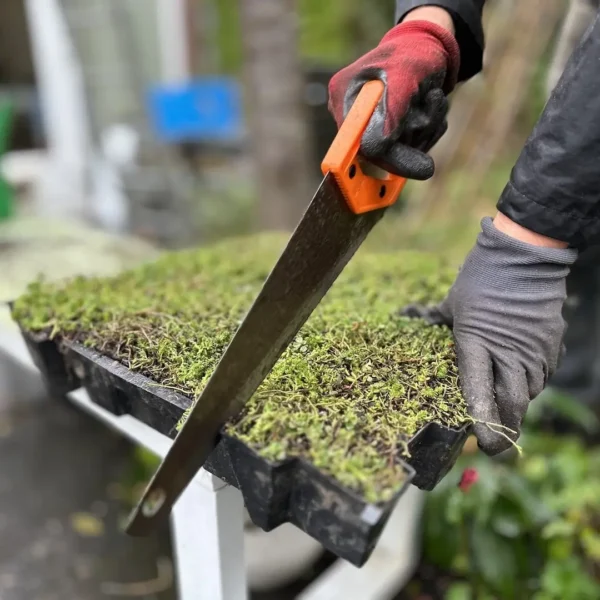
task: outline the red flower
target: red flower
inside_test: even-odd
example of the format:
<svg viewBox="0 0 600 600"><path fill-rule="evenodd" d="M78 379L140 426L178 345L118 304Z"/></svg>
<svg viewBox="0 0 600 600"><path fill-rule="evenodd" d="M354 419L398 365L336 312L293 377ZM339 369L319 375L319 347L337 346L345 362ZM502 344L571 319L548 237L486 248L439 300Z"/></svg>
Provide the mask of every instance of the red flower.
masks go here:
<svg viewBox="0 0 600 600"><path fill-rule="evenodd" d="M473 484L477 483L479 476L477 470L473 468L466 468L463 472L458 486L460 490L466 493L469 491Z"/></svg>

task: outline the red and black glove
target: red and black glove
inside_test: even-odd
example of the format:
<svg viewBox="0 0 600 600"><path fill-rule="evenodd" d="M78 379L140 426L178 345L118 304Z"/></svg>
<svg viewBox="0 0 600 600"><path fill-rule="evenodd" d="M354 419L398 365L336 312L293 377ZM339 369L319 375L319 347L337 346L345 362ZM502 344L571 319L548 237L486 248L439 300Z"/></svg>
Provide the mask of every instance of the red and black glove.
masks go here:
<svg viewBox="0 0 600 600"><path fill-rule="evenodd" d="M430 178L435 170L433 160L426 153L447 130L448 95L456 84L460 61L459 47L452 33L440 25L426 21L415 20L397 25L385 35L376 48L333 76L329 85L329 108L339 127L364 84L371 80L380 79L385 85L385 92L362 138L361 153L365 158L392 173L413 179L422 180Z"/></svg>

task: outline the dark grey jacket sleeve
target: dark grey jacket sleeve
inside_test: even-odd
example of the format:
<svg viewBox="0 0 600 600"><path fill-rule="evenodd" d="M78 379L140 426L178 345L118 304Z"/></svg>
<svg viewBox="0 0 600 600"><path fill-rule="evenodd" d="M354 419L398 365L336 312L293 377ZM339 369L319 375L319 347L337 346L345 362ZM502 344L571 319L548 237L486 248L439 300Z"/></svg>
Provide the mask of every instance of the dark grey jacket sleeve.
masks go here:
<svg viewBox="0 0 600 600"><path fill-rule="evenodd" d="M459 81L467 80L479 72L482 67L482 59L484 47L484 37L482 25L482 12L486 0L396 0L396 22L400 21L406 14L417 7L429 5L442 7L450 13L454 22L456 33L456 37L461 53L461 62L459 74Z"/></svg>
<svg viewBox="0 0 600 600"><path fill-rule="evenodd" d="M513 168L510 179L498 203L498 209L514 221L529 229L546 236L564 241L579 248L600 243L600 17L598 15L573 53L540 118Z"/></svg>

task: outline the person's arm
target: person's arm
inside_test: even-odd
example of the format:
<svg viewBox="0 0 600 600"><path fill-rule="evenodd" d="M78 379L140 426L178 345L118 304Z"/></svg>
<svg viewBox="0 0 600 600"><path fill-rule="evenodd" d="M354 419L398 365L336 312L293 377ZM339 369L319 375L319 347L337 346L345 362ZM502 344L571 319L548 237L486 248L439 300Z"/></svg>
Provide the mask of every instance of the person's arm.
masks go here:
<svg viewBox="0 0 600 600"><path fill-rule="evenodd" d="M566 296L566 279L570 267L577 258L577 250L540 237L535 244L522 241L498 228L489 217L482 221L482 228L475 245L467 257L449 293L443 302L434 307L410 306L405 309L406 316L423 318L432 324L445 324L453 329L460 384L480 447L491 456L509 448L518 437L530 401L539 395L558 366L563 349L562 344L565 328L562 311ZM524 230L516 235L532 233Z"/></svg>
<svg viewBox="0 0 600 600"><path fill-rule="evenodd" d="M448 11L440 7L434 6L422 6L411 11L404 16L401 20L401 22L406 22L423 20L440 25L455 35L456 31L453 19Z"/></svg>
<svg viewBox="0 0 600 600"><path fill-rule="evenodd" d="M416 17L412 14L431 8L442 9L452 18L455 34L460 50L460 69L458 75L458 81L465 81L481 71L484 46L484 34L482 24L482 13L486 0L396 0L396 24Z"/></svg>
<svg viewBox="0 0 600 600"><path fill-rule="evenodd" d="M551 248L567 248L569 243L547 236L543 235L526 228L519 224L513 221L502 212L498 212L493 222L496 229L509 236L530 245Z"/></svg>
<svg viewBox="0 0 600 600"><path fill-rule="evenodd" d="M447 130L448 97L459 80L467 79L480 69L483 44L481 13L485 0L450 0L423 2L400 0L397 4L398 24L385 35L377 47L334 75L329 84L329 108L339 127L365 82L379 78L385 85L385 92L362 138L361 153L365 158L392 173L416 180L429 179L434 173L434 162L427 153Z"/></svg>
<svg viewBox="0 0 600 600"><path fill-rule="evenodd" d="M540 118L513 168L510 179L498 203L499 211L516 223L541 235L561 240L574 247L600 243L600 70L600 19L598 15L573 53Z"/></svg>
<svg viewBox="0 0 600 600"><path fill-rule="evenodd" d="M559 364L565 327L562 311L566 296L566 278L580 248L600 242L600 120L600 15L594 21L573 53L538 122L519 157L498 203L499 212L494 222L484 220L476 245L467 258L447 298L437 308L408 307L407 315L423 317L433 323L445 323L453 328L462 390L475 424L475 430L480 446L491 455L505 450L517 437L529 403L540 393Z"/></svg>

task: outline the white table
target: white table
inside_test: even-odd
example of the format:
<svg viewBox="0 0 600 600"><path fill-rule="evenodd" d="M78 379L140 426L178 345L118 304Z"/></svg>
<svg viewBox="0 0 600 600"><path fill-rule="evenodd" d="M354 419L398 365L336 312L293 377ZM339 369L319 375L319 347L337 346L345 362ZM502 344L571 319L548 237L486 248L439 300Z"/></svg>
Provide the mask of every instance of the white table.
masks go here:
<svg viewBox="0 0 600 600"><path fill-rule="evenodd" d="M177 503L172 514L172 532L180 600L243 600L247 598L247 581L256 581L273 569L290 570L294 563L301 566L315 554L315 544L292 526L284 526L269 534L259 531L244 533L244 512L241 492L202 470ZM81 273L108 275L153 257L156 251L142 242L117 238L70 223L50 223L37 219L24 219L15 221L0 229L0 240L16 244L8 252L0 253L0 302L10 300L22 293L27 282L35 278L40 269L53 280ZM400 500L370 560L361 570L340 559L300 594L299 600L386 600L394 596L411 576L418 560L419 542L418 525L424 494L412 487ZM93 404L84 389L67 394L70 401L100 421L160 457L165 455L172 441L131 416L116 416ZM42 383L17 327L12 323L7 307L1 307L0 315L0 370L21 368L32 372L28 382L41 389ZM25 396L25 390L5 390L10 395ZM244 549L253 555L244 558Z"/></svg>
<svg viewBox="0 0 600 600"><path fill-rule="evenodd" d="M244 522L243 501L240 492L202 469L176 503L172 515L172 531L179 595L180 600L244 600L248 597L246 571L244 557ZM395 595L412 575L418 561L419 545L419 521L424 493L412 487L401 499L391 517L373 554L365 566L359 569L342 560L337 561L301 593L297 600L333 600L339 598L350 600L387 600ZM92 403L84 389L68 394L68 399L78 407L116 431L160 457L165 456L172 440L129 415L117 416ZM27 369L36 369L16 327L7 327L5 319L0 331L0 352Z"/></svg>

